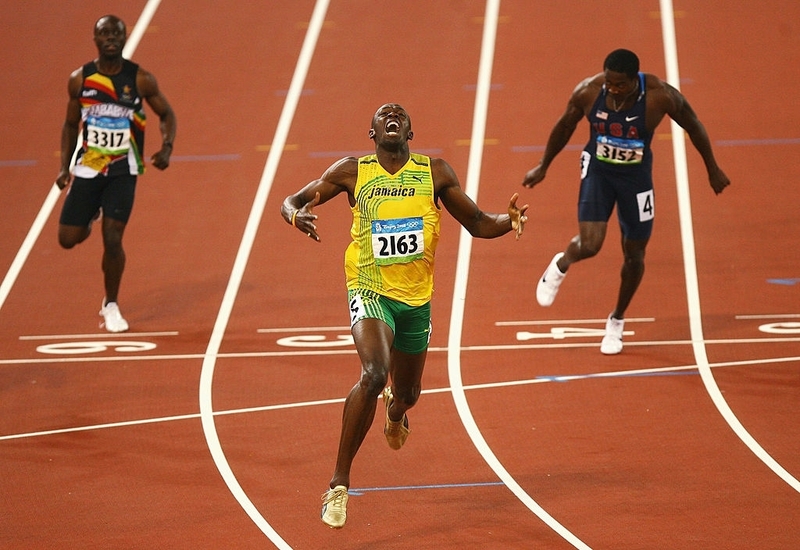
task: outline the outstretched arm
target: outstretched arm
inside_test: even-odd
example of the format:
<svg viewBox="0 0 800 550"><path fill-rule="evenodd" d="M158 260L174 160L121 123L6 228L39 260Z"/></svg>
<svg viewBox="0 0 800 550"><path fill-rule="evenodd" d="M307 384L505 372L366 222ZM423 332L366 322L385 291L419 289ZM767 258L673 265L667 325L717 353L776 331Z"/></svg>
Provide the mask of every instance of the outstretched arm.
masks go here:
<svg viewBox="0 0 800 550"><path fill-rule="evenodd" d="M357 178L357 159L353 157L348 157L338 161L328 168L319 179L313 180L297 192L286 197L281 206L281 215L285 221L316 241L320 241L315 221L318 217L313 211L314 207L324 203L342 192L347 192L350 197Z"/></svg>
<svg viewBox="0 0 800 550"><path fill-rule="evenodd" d="M710 139L704 126L695 113L686 98L676 89L665 82L666 112L673 120L687 132L693 145L702 157L707 170L710 184L717 195L721 193L730 183L729 179L716 163Z"/></svg>
<svg viewBox="0 0 800 550"><path fill-rule="evenodd" d="M517 239L521 236L527 219L526 212L528 205L517 207L516 202L519 194L515 194L511 197L507 214L498 214L483 212L478 206L463 190L452 168L443 159L431 158L431 166L437 197L448 211L473 237L484 238L495 238L503 235L511 231L515 231Z"/></svg>
<svg viewBox="0 0 800 550"><path fill-rule="evenodd" d="M537 166L527 172L522 182L525 187L532 187L544 179L549 166L558 153L567 145L578 124L585 114L585 104L590 95L593 102L594 83L597 77L593 77L583 81L575 88L568 102L566 109L551 131L542 158Z"/></svg>

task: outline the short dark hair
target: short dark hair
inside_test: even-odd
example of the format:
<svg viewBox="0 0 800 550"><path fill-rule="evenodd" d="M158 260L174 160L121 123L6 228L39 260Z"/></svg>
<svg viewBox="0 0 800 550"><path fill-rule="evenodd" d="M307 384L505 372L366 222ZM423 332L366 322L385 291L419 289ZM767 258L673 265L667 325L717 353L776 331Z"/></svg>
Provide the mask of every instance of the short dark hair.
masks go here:
<svg viewBox="0 0 800 550"><path fill-rule="evenodd" d="M626 49L617 49L608 54L604 62L603 69L621 73L633 79L639 72L639 59L635 53Z"/></svg>
<svg viewBox="0 0 800 550"><path fill-rule="evenodd" d="M121 26L123 30L127 31L125 23L120 18L112 14L108 14L101 17L95 22L94 29L96 31L98 27L107 22L108 22L114 26Z"/></svg>

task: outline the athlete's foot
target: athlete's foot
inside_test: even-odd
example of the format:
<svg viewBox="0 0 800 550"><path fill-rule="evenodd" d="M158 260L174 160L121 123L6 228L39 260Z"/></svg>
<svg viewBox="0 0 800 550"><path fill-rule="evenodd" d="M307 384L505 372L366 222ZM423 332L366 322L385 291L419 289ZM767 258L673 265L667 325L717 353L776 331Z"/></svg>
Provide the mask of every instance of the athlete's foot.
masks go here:
<svg viewBox="0 0 800 550"><path fill-rule="evenodd" d="M399 450L404 444L410 432L408 428L408 419L406 415L399 421L392 421L389 417L389 409L394 399L390 387L386 387L383 393L383 397L385 404L385 420L384 433L390 447L395 450Z"/></svg>
<svg viewBox="0 0 800 550"><path fill-rule="evenodd" d="M621 353L623 346L622 337L623 339L624 319L617 319L610 315L606 322L605 335L601 343L601 353L608 355L612 355Z"/></svg>
<svg viewBox="0 0 800 550"><path fill-rule="evenodd" d="M123 318L116 302L105 302L98 314L105 319L100 324L101 329L104 325L108 332L117 333L127 331L129 327L128 322Z"/></svg>
<svg viewBox="0 0 800 550"><path fill-rule="evenodd" d="M337 529L343 527L346 521L346 510L348 499L348 489L343 485L339 485L325 492L322 496L322 500L323 504L321 514L322 521L329 526Z"/></svg>
<svg viewBox="0 0 800 550"><path fill-rule="evenodd" d="M566 274L559 269L557 264L558 260L564 256L562 252L555 255L537 284L536 295L538 303L544 307L548 307L553 303L560 286Z"/></svg>

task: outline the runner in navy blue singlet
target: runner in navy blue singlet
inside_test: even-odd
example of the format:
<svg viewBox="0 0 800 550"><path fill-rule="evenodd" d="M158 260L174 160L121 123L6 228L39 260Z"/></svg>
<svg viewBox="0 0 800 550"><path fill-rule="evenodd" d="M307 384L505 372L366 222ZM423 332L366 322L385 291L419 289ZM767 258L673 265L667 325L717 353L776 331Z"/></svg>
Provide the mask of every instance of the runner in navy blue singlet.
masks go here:
<svg viewBox="0 0 800 550"><path fill-rule="evenodd" d="M607 222L616 203L623 235L628 239L640 240L650 238L654 215L652 173L652 153L650 146L653 133L647 129L645 107L646 92L644 74L638 73L638 85L634 92L636 99L631 108L620 113L606 108L608 92L604 85L587 115L590 125L590 138L581 156L582 174L579 202L579 222Z"/></svg>
<svg viewBox="0 0 800 550"><path fill-rule="evenodd" d="M537 300L544 308L551 305L571 264L596 255L604 243L608 221L615 206L622 233L623 262L619 292L615 308L608 317L600 352L607 354L621 353L625 312L641 281L644 271L645 250L651 234L655 211L650 142L658 124L666 114L685 130L705 163L711 187L719 195L731 182L717 165L706 130L683 95L675 88L654 75L639 72L639 59L632 51L620 49L609 54L604 61L603 72L583 80L574 90L565 111L552 130L540 163L524 175L523 186L532 187L542 181L555 156L566 146L580 121L585 117L590 124L590 139L581 154L581 181L578 212L579 232L563 251L554 256L537 285Z"/></svg>

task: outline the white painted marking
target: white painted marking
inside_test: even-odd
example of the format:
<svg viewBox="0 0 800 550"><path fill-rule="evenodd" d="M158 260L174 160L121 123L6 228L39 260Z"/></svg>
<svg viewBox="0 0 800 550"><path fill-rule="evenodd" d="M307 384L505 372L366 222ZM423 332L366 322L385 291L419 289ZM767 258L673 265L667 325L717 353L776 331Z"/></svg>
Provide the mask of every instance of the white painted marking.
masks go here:
<svg viewBox="0 0 800 550"><path fill-rule="evenodd" d="M734 319L741 320L773 319L792 318L800 318L800 314L764 314L760 315L736 315Z"/></svg>
<svg viewBox="0 0 800 550"><path fill-rule="evenodd" d="M606 317L601 319L581 319L563 320L559 319L555 320L533 320L511 321L500 321L494 322L495 326L540 326L563 325L588 324L600 324L604 325L607 321ZM626 325L633 323L646 322L654 322L656 318L648 317L646 318L625 318Z"/></svg>
<svg viewBox="0 0 800 550"><path fill-rule="evenodd" d="M704 342L695 251L684 132L677 123L671 121L672 141L673 145L683 254L689 311L690 329L693 349L701 377L709 395L722 416L736 434L751 450L763 462L796 491L800 492L800 482L787 471L770 455L760 445L743 426L726 401L716 382L709 364ZM667 81L678 90L680 82L678 67L673 7L671 0L660 0L662 29L667 71Z"/></svg>
<svg viewBox="0 0 800 550"><path fill-rule="evenodd" d="M197 360L207 356L202 353L190 353L186 354L158 354L135 356L124 356L84 357L74 358L64 357L0 359L0 365L51 364L109 362ZM573 349L599 347L597 342L573 342L575 343L508 344L461 346L460 352L504 351L547 349ZM339 350L335 349L326 349L322 350L233 352L216 354L217 358L235 359L240 358L259 358L301 356L319 356L354 355L358 352L354 349ZM786 338L754 338L705 340L705 345L714 345L729 346L735 344L752 344L800 342L800 338L790 337ZM655 340L653 341L640 341L626 343L626 347L677 346L691 345L691 340ZM448 346L442 347L433 346L427 349L429 353L442 353L452 351ZM769 363L770 359L755 360L752 364Z"/></svg>
<svg viewBox="0 0 800 550"><path fill-rule="evenodd" d="M177 336L179 332L134 332L114 333L102 332L104 333L84 334L41 335L34 335L20 336L19 341L52 340L94 339L113 338L120 338L135 337L139 338L144 337L169 336Z"/></svg>
<svg viewBox="0 0 800 550"><path fill-rule="evenodd" d="M448 370L452 393L458 413L471 440L486 462L518 499L560 536L577 548L584 550L590 548L556 520L528 495L499 461L485 440L473 417L465 395L461 376L460 351L463 319L472 240L466 230L462 226L460 233L448 342ZM488 0L486 6L471 140L466 186L466 192L473 200L477 200L486 122L500 0Z"/></svg>
<svg viewBox="0 0 800 550"><path fill-rule="evenodd" d="M522 331L516 333L516 339L519 341L525 341L535 339L545 339L562 340L568 338L597 338L605 336L605 329L591 329L571 327L553 327L549 332L543 333L537 333ZM631 336L635 334L634 331L623 331L623 336Z"/></svg>
<svg viewBox="0 0 800 550"><path fill-rule="evenodd" d="M771 323L760 325L758 329L762 332L770 334L800 334L800 322L785 322L781 323Z"/></svg>
<svg viewBox="0 0 800 550"><path fill-rule="evenodd" d="M216 431L212 399L212 389L216 358L224 335L263 214L302 90L330 0L317 0L311 18L268 156L264 170L247 221L244 234L237 253L232 271L205 354L200 377L199 398L202 428L211 454L217 468L231 492L247 514L278 549L291 549L266 520L251 501L239 483L228 462Z"/></svg>
<svg viewBox="0 0 800 550"><path fill-rule="evenodd" d="M256 329L258 333L275 333L298 332L306 332L329 331L345 331L350 332L350 326L333 326L329 327L307 327L285 328Z"/></svg>
<svg viewBox="0 0 800 550"><path fill-rule="evenodd" d="M355 344L352 335L339 335L336 340L329 340L323 335L307 335L305 336L293 336L280 339L276 342L280 345L288 347L314 347L321 348L332 347L351 346Z"/></svg>
<svg viewBox="0 0 800 550"><path fill-rule="evenodd" d="M78 354L101 353L112 349L117 352L124 353L131 353L149 351L158 347L155 343L148 342L126 341L96 341L64 342L41 345L36 348L37 352L45 354Z"/></svg>

